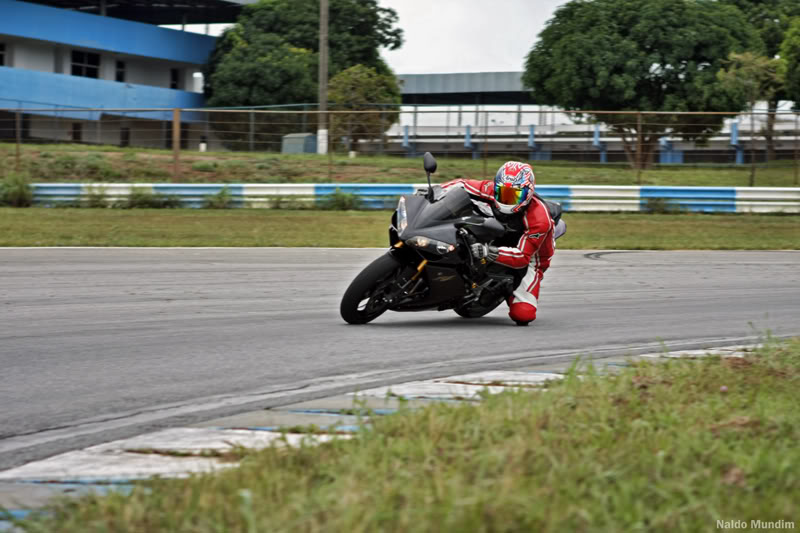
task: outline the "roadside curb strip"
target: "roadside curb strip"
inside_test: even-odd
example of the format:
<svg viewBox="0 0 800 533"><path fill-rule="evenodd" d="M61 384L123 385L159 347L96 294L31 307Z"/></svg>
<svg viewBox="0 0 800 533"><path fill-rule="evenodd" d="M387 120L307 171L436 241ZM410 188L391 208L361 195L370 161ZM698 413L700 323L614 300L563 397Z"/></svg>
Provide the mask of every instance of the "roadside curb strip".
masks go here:
<svg viewBox="0 0 800 533"><path fill-rule="evenodd" d="M210 452L221 454L232 451L239 446L250 449L262 449L273 445L301 446L350 437L346 435L283 434L279 432L242 430L191 428L173 428L120 440L58 455L47 459L26 464L0 473L0 481L73 481L85 479L102 480L142 480L153 476L170 477L184 477L196 473L206 473L238 466L236 461L220 461L218 457L204 456Z"/></svg>
<svg viewBox="0 0 800 533"><path fill-rule="evenodd" d="M184 478L194 474L209 473L239 466L239 462L223 456L239 447L255 450L262 449L275 445L295 447L313 445L338 439L350 439L355 428L351 421L354 417L368 423L368 416L353 416L351 412L356 411L383 416L397 412L396 408L370 408L358 403L383 399L387 402L411 402L412 409L428 403L478 401L486 394L495 394L510 390L546 391L546 382L562 379L573 364L567 362L556 365L548 365L549 371L542 371L540 367L511 371L487 371L409 382L357 391L348 394L244 413L207 422L205 427L188 427L167 429L69 452L0 472L0 482L23 485L44 484L59 486L78 484L103 491L129 488L133 482L153 477ZM737 345L717 348L641 354L624 357L612 357L590 361L602 371L610 372L629 365L631 361L682 359L699 359L710 356L741 358L752 352L759 345ZM312 424L319 433L285 433L282 429L309 425L309 417L325 420L340 418L344 426L326 423ZM24 502L17 502L13 508L3 501L13 501L6 497L0 504L13 509L18 517L26 513ZM276 415L290 423L256 423ZM0 519L0 531L4 531L8 523ZM241 424L235 421L246 419L254 423ZM236 425L235 429L221 426Z"/></svg>

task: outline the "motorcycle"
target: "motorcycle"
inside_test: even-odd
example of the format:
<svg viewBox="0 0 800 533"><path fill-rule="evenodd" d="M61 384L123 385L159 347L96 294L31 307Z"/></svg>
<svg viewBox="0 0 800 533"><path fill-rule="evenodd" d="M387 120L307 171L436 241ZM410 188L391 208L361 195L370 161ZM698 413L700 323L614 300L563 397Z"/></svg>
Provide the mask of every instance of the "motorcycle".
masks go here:
<svg viewBox="0 0 800 533"><path fill-rule="evenodd" d="M350 324L367 324L388 310L403 312L435 309L439 311L452 309L463 318L479 318L489 313L511 296L527 269L512 269L484 260L476 260L470 252L470 245L477 243L490 243L504 235L509 229L494 217L481 210L462 187L438 195L431 184L431 175L438 168L435 158L428 152L423 155L423 165L427 174L428 188L426 194L402 195L392 216L389 232L390 249L363 269L353 280L343 295L340 307L341 317ZM566 229L560 204L544 200L556 227L556 239L564 234Z"/></svg>

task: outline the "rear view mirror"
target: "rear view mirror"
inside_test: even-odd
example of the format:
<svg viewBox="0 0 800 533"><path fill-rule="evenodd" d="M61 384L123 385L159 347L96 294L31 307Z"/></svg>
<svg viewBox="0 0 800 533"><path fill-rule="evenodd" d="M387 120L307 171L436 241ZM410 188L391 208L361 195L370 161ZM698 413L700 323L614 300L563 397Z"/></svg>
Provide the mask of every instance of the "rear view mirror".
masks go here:
<svg viewBox="0 0 800 533"><path fill-rule="evenodd" d="M427 173L433 173L436 171L437 165L436 159L434 157L430 152L426 152L423 157L424 169Z"/></svg>

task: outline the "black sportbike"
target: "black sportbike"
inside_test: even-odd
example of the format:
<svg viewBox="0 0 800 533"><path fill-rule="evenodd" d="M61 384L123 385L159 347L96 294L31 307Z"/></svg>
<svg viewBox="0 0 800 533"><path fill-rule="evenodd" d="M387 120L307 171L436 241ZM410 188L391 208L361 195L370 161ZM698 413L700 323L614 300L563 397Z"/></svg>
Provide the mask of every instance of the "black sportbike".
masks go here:
<svg viewBox="0 0 800 533"><path fill-rule="evenodd" d="M515 269L473 258L469 247L475 243L494 243L517 242L521 234L510 224L504 224L480 210L463 188L455 188L443 195L437 193L431 185L430 176L436 169L436 159L429 153L425 153L423 159L428 179L427 193L402 196L394 213L389 231L390 250L370 264L353 280L343 296L340 308L341 317L350 324L366 324L387 311L453 310L464 318L477 318L488 314L510 296L525 274L526 269ZM563 235L566 227L561 218L561 205L544 200L556 225L556 237Z"/></svg>

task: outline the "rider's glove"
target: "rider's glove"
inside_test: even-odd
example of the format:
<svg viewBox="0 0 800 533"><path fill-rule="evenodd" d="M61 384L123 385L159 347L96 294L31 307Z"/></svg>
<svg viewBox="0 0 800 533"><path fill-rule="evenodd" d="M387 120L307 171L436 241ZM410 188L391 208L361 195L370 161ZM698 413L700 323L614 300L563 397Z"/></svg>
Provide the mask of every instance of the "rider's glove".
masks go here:
<svg viewBox="0 0 800 533"><path fill-rule="evenodd" d="M498 256L498 248L481 243L477 243L470 246L472 255L475 259L479 260L483 260L486 262L492 262L496 260Z"/></svg>

